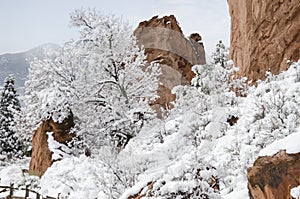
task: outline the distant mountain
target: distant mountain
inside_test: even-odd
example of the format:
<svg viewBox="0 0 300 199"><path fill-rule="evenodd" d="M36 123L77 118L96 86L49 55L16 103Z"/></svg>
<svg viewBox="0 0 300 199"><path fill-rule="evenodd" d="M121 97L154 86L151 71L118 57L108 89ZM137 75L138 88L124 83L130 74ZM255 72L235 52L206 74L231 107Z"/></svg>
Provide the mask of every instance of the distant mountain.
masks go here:
<svg viewBox="0 0 300 199"><path fill-rule="evenodd" d="M0 88L1 88L6 77L10 74L14 74L16 82L15 83L17 90L20 90L19 91L21 95L24 91L24 84L26 80L28 74L28 70L30 63L33 59L35 57L39 59L43 58L47 55L54 56L61 46L57 46L59 45L48 43L50 44L44 44L42 45L27 51L18 53L9 53L1 55L0 56Z"/></svg>

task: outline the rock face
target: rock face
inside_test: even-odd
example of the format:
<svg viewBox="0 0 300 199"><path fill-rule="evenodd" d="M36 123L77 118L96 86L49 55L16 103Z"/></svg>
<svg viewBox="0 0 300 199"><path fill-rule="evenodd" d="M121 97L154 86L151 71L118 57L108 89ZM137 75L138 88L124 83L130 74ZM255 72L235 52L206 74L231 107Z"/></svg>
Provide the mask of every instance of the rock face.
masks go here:
<svg viewBox="0 0 300 199"><path fill-rule="evenodd" d="M300 183L300 153L294 154L288 154L284 151L281 151L271 157L268 156L260 157L254 163L253 167L249 168L247 177L248 179L248 183L249 195L251 199L290 199L290 189L297 187Z"/></svg>
<svg viewBox="0 0 300 199"><path fill-rule="evenodd" d="M65 144L73 138L74 134L69 133L71 128L74 127L73 117L72 115L67 118L61 123L54 122L52 119L43 122L39 128L35 132L32 141L32 155L30 163L29 172L30 174L39 176L40 178L44 174L48 167L50 167L53 162L52 157L52 153L48 146L48 137L47 132L53 132L54 140L60 143Z"/></svg>
<svg viewBox="0 0 300 199"><path fill-rule="evenodd" d="M160 65L162 69L162 74L160 78L160 83L158 93L160 97L153 105L161 117L160 108L169 109L174 106L170 103L175 100L175 96L171 93L171 89L176 86L189 84L194 75L195 74L191 71L191 67L196 64L205 64L205 53L201 36L197 33L191 34L189 38L186 38L183 34L181 29L174 15L171 15L160 18L156 16L149 20L141 22L134 33L138 40L139 44L144 46L148 62L157 61Z"/></svg>
<svg viewBox="0 0 300 199"><path fill-rule="evenodd" d="M254 81L265 78L265 72L268 70L275 74L287 69L288 65L287 60L297 61L300 57L300 4L299 0L265 0L261 1L257 0L246 0L242 1L232 0L228 0L229 7L231 18L231 31L230 58L234 61L235 65L240 67L239 76L245 76Z"/></svg>

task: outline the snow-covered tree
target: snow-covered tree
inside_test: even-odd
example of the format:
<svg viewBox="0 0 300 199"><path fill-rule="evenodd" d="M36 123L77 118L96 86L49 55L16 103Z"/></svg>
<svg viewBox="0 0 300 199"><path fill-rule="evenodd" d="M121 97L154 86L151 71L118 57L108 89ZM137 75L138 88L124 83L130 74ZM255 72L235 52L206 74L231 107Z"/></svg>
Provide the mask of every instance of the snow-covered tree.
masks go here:
<svg viewBox="0 0 300 199"><path fill-rule="evenodd" d="M228 50L222 42L221 40L216 46L216 50L212 54L212 60L210 63L203 65L195 65L192 69L195 74L195 76L191 83L192 85L196 87L205 94L210 95L216 95L221 97L221 103L224 96L221 96L223 92L233 91L242 96L246 94L247 90L246 77L238 78L234 76L239 69L236 67L234 67L232 62L228 60Z"/></svg>
<svg viewBox="0 0 300 199"><path fill-rule="evenodd" d="M208 95L224 92L224 90L228 91L229 89L229 83L230 73L232 73L232 67L230 62L228 62L228 48L227 50L221 40L216 46L216 50L212 53L212 60L210 63L203 65L197 65L193 66L193 72L196 74L194 79L191 81L192 85L200 89L201 92Z"/></svg>
<svg viewBox="0 0 300 199"><path fill-rule="evenodd" d="M224 68L226 67L228 59L229 53L228 53L229 51L225 46L221 40L220 40L218 44L216 45L216 49L212 54L213 64L219 64Z"/></svg>
<svg viewBox="0 0 300 199"><path fill-rule="evenodd" d="M122 148L131 138L137 134L145 121L151 117L152 111L149 107L149 101L155 99L158 82L157 77L160 73L157 64L146 64L144 51L138 47L136 40L132 34L132 28L116 17L100 15L90 10L76 10L71 16L71 24L79 29L80 38L66 43L55 60L47 59L34 61L29 68L29 79L26 83L26 98L27 112L31 117L32 125L35 129L40 121L51 118L59 122L68 114L69 109L73 111L76 121L77 134L82 137L91 148L102 146L114 142L117 147Z"/></svg>
<svg viewBox="0 0 300 199"><path fill-rule="evenodd" d="M26 114L24 110L24 106L23 108L22 105L20 111L16 111L14 114L15 125L12 128L15 133L15 134L22 142L22 151L24 156L31 156L32 144L32 133L31 129L33 128L29 128L28 121L27 117L26 119Z"/></svg>
<svg viewBox="0 0 300 199"><path fill-rule="evenodd" d="M3 91L1 92L0 105L0 153L8 156L9 157L17 156L21 155L22 146L20 141L18 137L17 137L13 128L15 125L14 114L19 111L20 111L20 105L14 85L14 78L12 74L5 79L4 84Z"/></svg>

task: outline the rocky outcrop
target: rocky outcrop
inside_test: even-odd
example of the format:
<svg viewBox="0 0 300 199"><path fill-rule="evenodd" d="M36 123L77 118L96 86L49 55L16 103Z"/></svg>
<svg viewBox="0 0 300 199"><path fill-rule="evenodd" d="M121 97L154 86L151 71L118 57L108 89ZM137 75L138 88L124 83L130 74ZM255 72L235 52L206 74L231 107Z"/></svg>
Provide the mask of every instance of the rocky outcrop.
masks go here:
<svg viewBox="0 0 300 199"><path fill-rule="evenodd" d="M32 141L32 153L29 170L29 173L41 177L47 169L47 168L51 166L53 162L52 157L52 153L49 148L48 143L48 137L47 132L53 132L52 136L53 136L54 140L60 143L65 144L70 141L74 136L74 134L69 133L71 128L74 127L73 116L71 115L61 123L54 122L52 119L43 122L40 126L35 132Z"/></svg>
<svg viewBox="0 0 300 199"><path fill-rule="evenodd" d="M228 0L229 7L231 18L231 33L230 58L234 61L235 65L240 67L239 76L245 76L254 81L265 78L265 72L269 69L274 75L288 68L287 60L297 61L300 57L300 4L299 0L265 0L261 1L255 0L246 0L242 1L232 0Z"/></svg>
<svg viewBox="0 0 300 199"><path fill-rule="evenodd" d="M297 187L300 183L300 153L294 154L288 154L282 150L273 156L269 156L259 157L254 163L253 167L249 168L247 177L248 179L248 183L249 195L251 199L290 199L290 189Z"/></svg>
<svg viewBox="0 0 300 199"><path fill-rule="evenodd" d="M147 61L149 62L157 61L160 65L162 69L162 74L160 78L160 83L158 93L160 97L157 101L152 104L160 115L162 113L158 110L162 107L165 109L169 109L173 107L172 103L175 99L175 96L171 93L171 89L175 86L189 84L194 75L191 69L192 66L196 64L205 64L205 53L201 36L197 33L191 34L189 38L186 38L183 34L181 28L173 14L171 15L160 18L156 16L149 20L141 22L134 33L138 40L139 44L144 46L147 57Z"/></svg>

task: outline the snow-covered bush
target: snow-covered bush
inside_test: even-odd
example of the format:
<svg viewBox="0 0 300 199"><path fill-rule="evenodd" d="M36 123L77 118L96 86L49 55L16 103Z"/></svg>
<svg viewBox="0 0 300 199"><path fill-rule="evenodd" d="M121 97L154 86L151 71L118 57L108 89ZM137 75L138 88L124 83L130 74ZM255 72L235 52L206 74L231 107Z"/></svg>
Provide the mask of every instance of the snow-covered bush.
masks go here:
<svg viewBox="0 0 300 199"><path fill-rule="evenodd" d="M40 184L41 188L40 193L44 195L55 196L60 195L60 198L85 198L118 199L125 189L131 187L135 182L130 180L133 180L135 176L131 172L135 169L126 165L130 165L126 159L127 163L120 161L118 157L115 156L118 160L111 158L112 156L107 154L108 160L103 156L96 158L87 157L82 155L78 157L70 157L54 163L46 172L42 177ZM111 150L108 150L107 153L111 153Z"/></svg>
<svg viewBox="0 0 300 199"><path fill-rule="evenodd" d="M299 63L291 65L288 71L277 75L268 74L266 81L259 83L257 87L249 97L253 99L254 107L256 112L254 120L258 123L257 130L264 132L262 137L264 140L262 141L263 147L271 142L276 138L283 137L289 134L294 131L299 124L300 120L300 113L299 109L300 103L300 90L299 86L300 84L297 80L297 68L299 67Z"/></svg>
<svg viewBox="0 0 300 199"><path fill-rule="evenodd" d="M56 196L59 194L61 198L118 198L118 191L122 190L115 182L116 180L112 170L100 160L83 156L78 157L74 157L66 158L58 162L55 162L46 172L41 179L41 189L40 191L42 195Z"/></svg>
<svg viewBox="0 0 300 199"><path fill-rule="evenodd" d="M140 192L150 198L160 198L162 197L167 199L178 198L183 198L204 199L202 198L217 199L221 197L218 191L219 186L218 177L217 171L207 163L196 158L192 156L188 157L184 156L182 160L172 165L167 168L167 172L160 178L156 180L152 183L150 189L149 186L145 189Z"/></svg>

